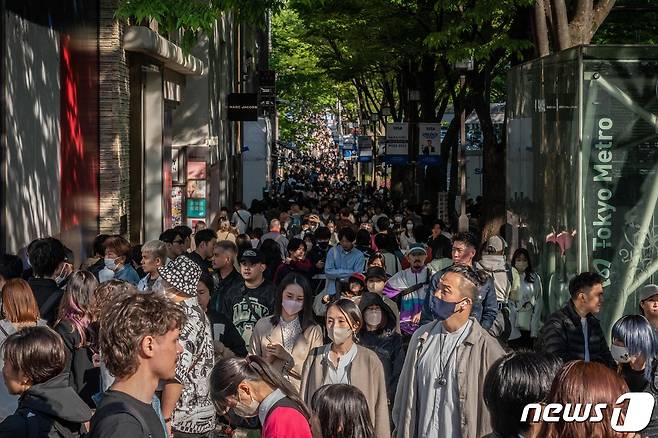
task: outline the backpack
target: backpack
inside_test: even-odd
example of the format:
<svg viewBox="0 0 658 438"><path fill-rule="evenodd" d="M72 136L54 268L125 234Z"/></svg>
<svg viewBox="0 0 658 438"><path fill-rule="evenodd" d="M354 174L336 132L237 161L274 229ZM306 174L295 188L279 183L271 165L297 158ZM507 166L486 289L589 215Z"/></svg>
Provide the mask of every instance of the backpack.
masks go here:
<svg viewBox="0 0 658 438"><path fill-rule="evenodd" d="M505 272L508 280L508 286L507 290L508 298L508 302L499 302L497 315L493 325L489 330L489 333L496 338L503 342L507 342L512 332L512 324L511 313L509 305L509 292L513 286L513 276L512 267L507 263L505 263L504 269L490 270L478 263L477 268L487 274L487 276L491 278L491 293L496 293L495 274Z"/></svg>
<svg viewBox="0 0 658 438"><path fill-rule="evenodd" d="M97 411L95 415L95 422L99 421L98 417L103 418L118 414L124 413L129 415L139 422L144 438L152 438L153 435L150 430L146 421L140 413L130 405L120 401L116 401L106 406L101 410Z"/></svg>

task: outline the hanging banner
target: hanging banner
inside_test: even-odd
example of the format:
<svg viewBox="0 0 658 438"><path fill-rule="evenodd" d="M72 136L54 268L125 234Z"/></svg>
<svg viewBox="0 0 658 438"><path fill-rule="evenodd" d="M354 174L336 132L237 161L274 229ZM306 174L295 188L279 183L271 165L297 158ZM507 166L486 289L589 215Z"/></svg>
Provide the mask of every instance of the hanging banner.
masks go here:
<svg viewBox="0 0 658 438"><path fill-rule="evenodd" d="M386 134L386 147L385 162L392 165L403 165L407 163L409 159L408 132L408 123L405 122L401 123L392 123L387 125Z"/></svg>
<svg viewBox="0 0 658 438"><path fill-rule="evenodd" d="M440 164L441 124L419 123L419 151L418 160L420 164L430 166L436 166Z"/></svg>
<svg viewBox="0 0 658 438"><path fill-rule="evenodd" d="M360 136L358 139L358 152L359 150L358 161L361 162L371 162L373 158L373 141L371 137L367 136Z"/></svg>

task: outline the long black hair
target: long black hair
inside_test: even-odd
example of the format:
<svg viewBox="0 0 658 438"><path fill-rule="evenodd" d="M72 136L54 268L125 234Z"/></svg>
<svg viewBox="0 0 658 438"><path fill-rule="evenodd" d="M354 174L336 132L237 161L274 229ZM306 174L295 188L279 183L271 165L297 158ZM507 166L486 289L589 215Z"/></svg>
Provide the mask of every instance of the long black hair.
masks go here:
<svg viewBox="0 0 658 438"><path fill-rule="evenodd" d="M529 283L534 283L536 277L533 275L535 272L533 268L531 260L530 255L527 249L523 248L519 248L514 252L511 263L513 267L514 266L519 255L524 255L527 261L528 265L525 271L525 281Z"/></svg>
<svg viewBox="0 0 658 438"><path fill-rule="evenodd" d="M280 389L286 397L296 403L307 418L311 419L311 413L300 397L298 391L279 373L274 370L260 356L250 355L244 358L234 357L223 359L217 362L213 368L210 377L210 391L211 397L218 411L223 412L229 407L227 397L237 395L239 384L245 380L250 381L261 381L276 389Z"/></svg>
<svg viewBox="0 0 658 438"><path fill-rule="evenodd" d="M306 330L310 326L316 325L314 318L313 307L313 299L311 291L311 286L308 280L302 274L292 272L285 276L279 285L275 302L273 315L271 317L271 322L273 326L277 326L281 320L283 295L286 288L290 285L297 285L301 287L304 293L304 297L303 308L299 315L302 330Z"/></svg>
<svg viewBox="0 0 658 438"><path fill-rule="evenodd" d="M324 385L316 391L312 398L311 404L313 411L319 418L323 438L375 438L375 431L370 416L366 399L363 393L355 386L343 384Z"/></svg>

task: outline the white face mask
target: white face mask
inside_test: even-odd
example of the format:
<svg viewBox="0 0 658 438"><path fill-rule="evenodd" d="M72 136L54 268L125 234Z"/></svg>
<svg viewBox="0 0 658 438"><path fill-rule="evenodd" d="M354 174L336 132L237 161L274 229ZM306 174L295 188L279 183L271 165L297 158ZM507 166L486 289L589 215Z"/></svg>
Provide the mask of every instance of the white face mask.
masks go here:
<svg viewBox="0 0 658 438"><path fill-rule="evenodd" d="M59 287L68 277L68 276L66 273L66 266L64 266L58 275L54 280Z"/></svg>
<svg viewBox="0 0 658 438"><path fill-rule="evenodd" d="M344 344L347 340L351 338L353 334L351 328L340 328L335 326L328 329L328 337L332 340L334 344L339 345Z"/></svg>
<svg viewBox="0 0 658 438"><path fill-rule="evenodd" d="M238 390L238 403L233 409L234 413L243 418L250 418L254 417L258 414L259 403L250 396L251 400L249 405L245 405L240 399L240 394Z"/></svg>
<svg viewBox="0 0 658 438"><path fill-rule="evenodd" d="M412 223L407 223L406 226L407 230L413 230L414 226L414 224Z"/></svg>
<svg viewBox="0 0 658 438"><path fill-rule="evenodd" d="M628 363L632 360L629 352L627 348L613 344L610 346L610 351L613 358L618 364Z"/></svg>
<svg viewBox="0 0 658 438"><path fill-rule="evenodd" d="M117 267L116 260L118 259L107 258L107 256L104 260L105 265L108 269L113 270L115 270Z"/></svg>
<svg viewBox="0 0 658 438"><path fill-rule="evenodd" d="M295 300L284 299L282 302L282 306L285 311L290 315L295 315L299 313L302 309L303 307L303 302L302 302Z"/></svg>
<svg viewBox="0 0 658 438"><path fill-rule="evenodd" d="M365 313L365 320L368 326L377 327L381 324L382 320L382 314L381 310L367 310Z"/></svg>

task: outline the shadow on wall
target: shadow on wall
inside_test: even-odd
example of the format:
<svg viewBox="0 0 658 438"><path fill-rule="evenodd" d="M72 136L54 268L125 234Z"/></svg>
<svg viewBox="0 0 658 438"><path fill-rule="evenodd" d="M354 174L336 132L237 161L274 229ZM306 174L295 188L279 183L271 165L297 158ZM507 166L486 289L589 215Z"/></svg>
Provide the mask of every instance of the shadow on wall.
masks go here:
<svg viewBox="0 0 658 438"><path fill-rule="evenodd" d="M59 213L60 209L60 168L59 161L60 123L59 35L56 31L25 20L7 11L5 33L6 53L5 57L6 75L4 79L6 103L4 109L7 138L6 153L6 183L5 192L6 248L8 252L16 252L37 237L59 234L60 225Z"/></svg>

